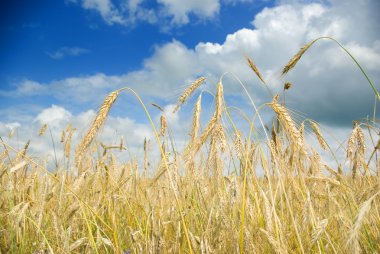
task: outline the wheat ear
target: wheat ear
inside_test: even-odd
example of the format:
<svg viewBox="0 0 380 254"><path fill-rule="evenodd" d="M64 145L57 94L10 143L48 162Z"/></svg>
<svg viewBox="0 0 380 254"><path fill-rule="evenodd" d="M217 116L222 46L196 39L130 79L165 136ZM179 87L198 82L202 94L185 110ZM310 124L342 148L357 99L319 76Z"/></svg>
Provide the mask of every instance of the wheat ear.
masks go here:
<svg viewBox="0 0 380 254"><path fill-rule="evenodd" d="M167 124L166 119L164 115L161 115L160 120L161 127L160 130L160 136L164 137L163 136L165 135L167 127Z"/></svg>
<svg viewBox="0 0 380 254"><path fill-rule="evenodd" d="M192 162L194 154L193 153L193 148L197 141L200 125L201 104L202 97L203 96L199 95L196 105L194 109L193 116L192 125L192 129L190 133L191 139L188 144L187 144L183 154L184 160L188 163Z"/></svg>
<svg viewBox="0 0 380 254"><path fill-rule="evenodd" d="M284 90L288 90L293 86L290 82L286 82L284 85Z"/></svg>
<svg viewBox="0 0 380 254"><path fill-rule="evenodd" d="M223 102L224 98L223 91L223 86L221 82L219 82L217 87L216 96L216 107L215 111L216 121L219 122L221 118L223 109Z"/></svg>
<svg viewBox="0 0 380 254"><path fill-rule="evenodd" d="M181 106L192 93L204 82L206 78L204 77L200 77L188 87L185 90L182 95L181 95L175 108L173 111L173 113L177 112L178 110Z"/></svg>
<svg viewBox="0 0 380 254"><path fill-rule="evenodd" d="M71 143L72 138L73 134L76 129L70 129L69 133L64 146L64 153L65 157L69 158L70 157Z"/></svg>
<svg viewBox="0 0 380 254"><path fill-rule="evenodd" d="M192 141L193 142L194 142L198 135L198 134L200 127L200 123L201 105L202 95L199 95L199 96L194 109L192 125L192 130L190 134Z"/></svg>
<svg viewBox="0 0 380 254"><path fill-rule="evenodd" d="M76 166L79 166L80 160L83 154L91 143L95 137L100 128L103 124L112 106L116 100L120 93L120 89L110 93L105 99L99 110L97 115L90 128L87 133L82 140L81 140L76 149L76 156L75 160Z"/></svg>
<svg viewBox="0 0 380 254"><path fill-rule="evenodd" d="M300 49L297 53L285 66L282 71L283 76L284 75L289 72L292 68L294 68L297 63L301 58L306 51L318 40L313 40Z"/></svg>
<svg viewBox="0 0 380 254"><path fill-rule="evenodd" d="M46 132L48 125L46 124L44 124L39 131L39 136L45 135L43 134Z"/></svg>
<svg viewBox="0 0 380 254"><path fill-rule="evenodd" d="M373 202L378 195L380 195L380 192L377 192L377 193L370 197L369 199L362 203L356 216L355 221L351 228L347 242L347 246L352 246L354 250L358 247L359 237L359 232L362 226L363 222L364 219L370 210Z"/></svg>
<svg viewBox="0 0 380 254"><path fill-rule="evenodd" d="M347 148L347 158L350 158L348 159L353 160L354 156L354 150L357 137L357 132L358 130L356 126L355 126L352 132L348 141Z"/></svg>
<svg viewBox="0 0 380 254"><path fill-rule="evenodd" d="M323 150L327 150L328 146L322 135L318 126L315 122L310 122L312 129L316 136L319 143Z"/></svg>
<svg viewBox="0 0 380 254"><path fill-rule="evenodd" d="M263 78L257 67L254 63L253 60L252 60L248 57L246 57L247 61L249 66L252 70L257 76L264 84L266 83Z"/></svg>
<svg viewBox="0 0 380 254"><path fill-rule="evenodd" d="M268 104L273 110L277 115L279 119L282 123L284 128L286 130L290 137L299 149L303 147L303 141L300 134L293 121L286 108L283 106L277 103L278 102L274 99L271 103Z"/></svg>

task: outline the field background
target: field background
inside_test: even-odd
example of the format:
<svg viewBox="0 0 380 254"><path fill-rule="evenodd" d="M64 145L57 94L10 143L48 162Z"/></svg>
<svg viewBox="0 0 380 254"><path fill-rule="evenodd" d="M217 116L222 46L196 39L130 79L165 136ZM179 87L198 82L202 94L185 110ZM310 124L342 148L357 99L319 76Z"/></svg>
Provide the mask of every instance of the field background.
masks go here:
<svg viewBox="0 0 380 254"><path fill-rule="evenodd" d="M376 0L321 1L213 0L191 1L163 0L65 0L34 3L0 2L0 253L335 253L380 253L379 111L380 69L380 2Z"/></svg>

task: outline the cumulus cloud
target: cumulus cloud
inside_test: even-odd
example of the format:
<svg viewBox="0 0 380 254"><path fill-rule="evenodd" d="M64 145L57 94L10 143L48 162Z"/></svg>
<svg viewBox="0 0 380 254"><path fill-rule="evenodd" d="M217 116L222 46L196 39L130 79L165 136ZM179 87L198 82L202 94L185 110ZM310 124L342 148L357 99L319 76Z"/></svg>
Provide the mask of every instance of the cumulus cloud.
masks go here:
<svg viewBox="0 0 380 254"><path fill-rule="evenodd" d="M77 47L63 47L53 52L47 52L46 54L51 58L55 60L59 60L64 58L68 56L77 56L88 53L89 51L88 49Z"/></svg>
<svg viewBox="0 0 380 254"><path fill-rule="evenodd" d="M40 114L39 113L35 119L35 121L39 122L41 125L46 124L47 124L53 127L62 127L63 123L67 123L70 122L72 116L70 112L61 107L54 105L53 104L50 108L44 109Z"/></svg>
<svg viewBox="0 0 380 254"><path fill-rule="evenodd" d="M224 0L220 2L231 5L235 5L241 3L252 3L256 0ZM265 0L264 2L266 2Z"/></svg>
<svg viewBox="0 0 380 254"><path fill-rule="evenodd" d="M270 99L266 90L259 86L259 82L247 65L244 59L245 55L253 58L263 75L272 93L281 92L284 82L288 81L294 84L287 94L287 105L295 111L302 112L305 116L330 124L350 126L352 120L362 118L372 113L374 96L371 88L355 64L345 52L341 50L337 44L330 40L320 40L304 55L296 67L287 76L281 77L281 69L294 54L304 45L317 37L328 35L338 39L355 56L379 90L380 78L380 45L379 24L374 6L379 6L379 1L333 1L328 5L317 3L303 3L299 1L286 1L286 3L273 7L264 9L255 16L250 27L244 28L228 35L223 43L207 42L200 42L193 49L176 40L156 47L152 56L144 60L143 67L139 70L119 75L110 76L102 73L88 76L74 77L43 84L32 81L24 81L13 91L0 91L1 95L31 95L48 93L61 101L75 101L75 103L87 103L104 97L106 93L122 86L130 86L140 94L162 99L169 103L173 102L173 94L178 95L184 86L201 75L207 76L209 86L216 82L227 71L233 73L244 82L256 102L263 103ZM233 79L226 80L226 95L242 96L242 91ZM353 7L356 11L354 18L348 14Z"/></svg>
<svg viewBox="0 0 380 254"><path fill-rule="evenodd" d="M211 18L219 12L220 5L219 0L195 0L191 1L173 0L158 0L158 3L162 4L164 8L164 12L168 15L173 17L172 23L177 24L187 24L189 21L189 14L193 14L201 18Z"/></svg>
<svg viewBox="0 0 380 254"><path fill-rule="evenodd" d="M121 1L103 0L66 0L66 3L77 4L82 6L86 10L94 11L100 15L107 25L112 25L116 24L118 25L129 26L133 25L138 22L156 23L158 20L158 14L155 10L143 7L144 0L125 0Z"/></svg>
<svg viewBox="0 0 380 254"><path fill-rule="evenodd" d="M120 88L123 86L128 86L136 90L139 94L158 97L159 98L166 98L169 94L173 92L173 88L179 92L175 87L179 85L186 85L192 81L193 77L201 73L201 67L199 67L198 60L194 52L181 43L175 40L160 47L156 47L155 53L148 59L144 60L143 69L122 75L116 75L112 76L101 73L86 76L65 78L67 79L57 80L44 84L28 80L24 80L16 84L16 89L12 91L0 91L0 95L17 96L21 96L48 95L54 97L60 101L82 104L101 99L109 92Z"/></svg>
<svg viewBox="0 0 380 254"><path fill-rule="evenodd" d="M106 23L110 24L123 24L126 22L124 18L120 13L118 9L114 6L111 0L83 0L82 2L82 6L84 9L97 11L102 17Z"/></svg>
<svg viewBox="0 0 380 254"><path fill-rule="evenodd" d="M145 22L153 24L159 24L166 29L170 26L175 25L183 25L189 23L190 19L189 16L192 14L200 19L211 19L219 12L220 4L220 0L199 0L191 1L169 0L157 0L157 8L146 7L146 1L142 0L125 0L120 2L109 0L72 0L67 3L81 4L84 9L89 10L96 11L108 25L117 24L127 26L135 25L138 22Z"/></svg>
<svg viewBox="0 0 380 254"><path fill-rule="evenodd" d="M15 96L19 97L26 96L41 95L45 94L46 90L46 86L43 84L34 81L28 80L24 80L16 84L16 89L11 91L0 90L0 96Z"/></svg>

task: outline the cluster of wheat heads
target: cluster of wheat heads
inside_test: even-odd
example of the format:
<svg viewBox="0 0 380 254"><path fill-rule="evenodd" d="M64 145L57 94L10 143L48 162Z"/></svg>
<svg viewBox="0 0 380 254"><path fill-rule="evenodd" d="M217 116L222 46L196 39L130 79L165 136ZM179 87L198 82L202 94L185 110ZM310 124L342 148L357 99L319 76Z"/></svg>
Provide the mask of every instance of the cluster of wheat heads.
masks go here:
<svg viewBox="0 0 380 254"><path fill-rule="evenodd" d="M216 83L214 111L206 124L202 125L202 93L195 102L189 138L183 152L175 150L170 133L170 126L162 112L160 130L152 123L157 142L144 140L144 162L141 166L135 158L121 163L116 156L117 150L125 151L125 144L122 139L118 145L106 145L97 141L96 136L104 124L111 108L124 88L110 93L102 104L95 119L75 149L74 159L75 173L62 166L53 172L49 171L44 161L29 156L29 141L19 151L10 146L5 138L1 138L0 163L0 253L251 253L380 253L380 192L378 151L380 142L376 139L379 128L374 122L356 122L351 133L344 145L347 159L330 165L323 161L322 151L334 153L317 122L307 119L298 125L290 112L277 96L263 106L271 109L276 117L267 132L265 126L255 126L254 121L246 119L250 128L249 134L240 129L224 99L223 81ZM78 132L70 125L62 131L61 140L65 159L70 160L71 141ZM188 87L180 97L175 112L195 93L205 78L201 77ZM315 41L301 49L283 70L290 71ZM149 156L150 145L157 145L162 155L156 165ZM264 84L263 78L254 62L248 58L248 65ZM314 138L318 147L311 146L304 137L308 130L310 134L308 138ZM42 139L49 127L44 125L39 133ZM342 164L349 165L349 170L342 171ZM104 152L95 155L93 147ZM153 174L148 174L148 168L155 168ZM234 169L227 173L226 167Z"/></svg>

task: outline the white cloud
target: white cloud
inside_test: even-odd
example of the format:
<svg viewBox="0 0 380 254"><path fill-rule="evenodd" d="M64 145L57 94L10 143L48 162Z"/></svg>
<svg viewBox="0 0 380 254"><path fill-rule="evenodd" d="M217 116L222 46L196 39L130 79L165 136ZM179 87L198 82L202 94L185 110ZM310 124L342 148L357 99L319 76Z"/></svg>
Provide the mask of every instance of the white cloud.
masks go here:
<svg viewBox="0 0 380 254"><path fill-rule="evenodd" d="M368 19L359 15L375 16L373 5L379 5L377 1L356 2L352 1L348 4L334 0L331 5L294 3L288 4L263 9L254 19L250 28L244 28L228 35L223 43L201 42L193 48L189 48L177 40L156 47L153 55L145 60L142 69L121 75L110 76L100 73L90 76L74 77L47 83L51 95L62 101L71 101L78 103L101 102L107 92L126 86L133 87L140 95L147 95L173 102L185 86L202 74L207 76L209 85L217 82L221 75L227 71L232 72L246 84L256 102L263 103L269 99L266 90L257 86L259 82L245 62L244 55L252 57L267 81L269 86L274 92L282 90L282 85L286 80L295 84L287 93L288 105L293 109L301 111L308 116L332 124L350 124L351 120L371 114L373 105L371 88L350 58L334 42L326 40L318 41L302 58L296 67L286 77L280 77L281 69L286 63L303 45L319 36L330 35L342 42L358 60L379 90L380 81L379 63L380 55L380 38L377 32L378 24L375 19ZM34 82L33 86L23 83L13 92L1 91L3 95L9 93L23 95L41 93L46 94L45 85ZM226 95L242 95L242 91L236 82L226 81ZM359 10L353 19L349 13L352 8ZM136 1L130 5L138 6L141 1ZM25 89L30 86L35 89Z"/></svg>
<svg viewBox="0 0 380 254"><path fill-rule="evenodd" d="M68 56L78 56L89 52L89 50L87 49L82 48L78 47L63 47L53 52L47 52L46 54L53 59L58 60L62 59Z"/></svg>
<svg viewBox="0 0 380 254"><path fill-rule="evenodd" d="M347 49L355 56L358 61L365 64L367 70L376 71L380 69L380 47L379 49L380 40L378 40L374 42L373 47L367 47L357 44L359 43L352 42L347 45Z"/></svg>
<svg viewBox="0 0 380 254"><path fill-rule="evenodd" d="M46 90L46 86L37 82L29 80L23 80L16 85L16 89L11 91L0 90L0 96L18 96L20 97L25 96L29 96L40 95L45 94Z"/></svg>
<svg viewBox="0 0 380 254"><path fill-rule="evenodd" d="M11 123L6 123L4 126L11 131L12 130L13 130L20 127L22 125L18 122L9 122Z"/></svg>
<svg viewBox="0 0 380 254"><path fill-rule="evenodd" d="M63 101L70 101L73 103L87 103L93 100L99 101L99 97L104 98L105 94L111 91L119 88L123 84L122 80L122 76L109 76L99 73L94 75L79 77L73 77L62 80L53 81L49 84L51 95Z"/></svg>
<svg viewBox="0 0 380 254"><path fill-rule="evenodd" d="M139 22L143 21L151 24L159 22L158 21L158 19L156 11L152 9L146 8L143 7L144 0L126 0L121 6L121 12L124 13L124 17L127 18L129 26L130 25Z"/></svg>
<svg viewBox="0 0 380 254"><path fill-rule="evenodd" d="M72 77L43 84L29 80L21 81L13 91L0 91L0 94L4 96L23 96L46 95L52 96L61 101L79 104L94 101L100 102L104 98L107 93L125 86L131 87L140 94L144 95L155 96L161 98L167 98L173 91L182 92L183 87L193 81L193 77L201 73L201 69L198 65L198 61L195 53L187 48L182 43L174 41L157 48L152 56L144 62L144 68L140 70L117 76L118 75L111 76L99 73L93 75L78 77Z"/></svg>
<svg viewBox="0 0 380 254"><path fill-rule="evenodd" d="M194 0L190 1L174 0L158 0L158 2L164 6L164 10L166 14L173 17L172 23L177 24L187 24L189 21L189 14L194 14L201 18L211 18L219 12L220 5L219 0Z"/></svg>
<svg viewBox="0 0 380 254"><path fill-rule="evenodd" d="M191 1L171 0L157 0L158 7L156 9L144 7L146 0L125 0L118 4L115 3L118 1L106 0L85 0L75 1L71 0L68 2L76 4L81 3L82 7L87 10L92 10L98 12L105 22L110 25L116 24L128 26L134 25L138 22L145 22L153 24L160 24L164 30L173 25L183 25L189 23L189 15L192 14L201 19L211 19L219 12L220 6L220 0L195 0Z"/></svg>
<svg viewBox="0 0 380 254"><path fill-rule="evenodd" d="M144 60L144 68L141 70L129 73L123 76L124 83L134 85L137 91L142 94L153 95L159 97L164 98L174 91L178 91L179 86L187 85L195 76L200 74L203 68L199 65L197 57L194 51L189 49L184 45L178 41L175 41L156 48L155 52L151 58Z"/></svg>
<svg viewBox="0 0 380 254"><path fill-rule="evenodd" d="M93 10L97 11L107 23L111 25L114 24L125 24L126 21L122 15L119 11L113 4L110 0L83 0L82 5L83 9Z"/></svg>
<svg viewBox="0 0 380 254"><path fill-rule="evenodd" d="M93 75L78 77L72 77L60 80L54 80L46 84L28 80L23 80L15 84L16 88L13 90L8 91L4 90L0 90L0 95L3 96L20 97L29 96L29 97L38 95L41 96L50 96L62 102L69 102L72 104L80 104L87 103L94 100L98 102L100 96L102 100L107 92L118 89L123 83L123 76L108 76L102 73L98 73Z"/></svg>
<svg viewBox="0 0 380 254"><path fill-rule="evenodd" d="M224 0L220 2L231 5L236 5L240 3L253 3L256 1L254 0ZM264 2L266 2L265 0Z"/></svg>
<svg viewBox="0 0 380 254"><path fill-rule="evenodd" d="M129 26L133 25L138 22L157 23L158 21L158 14L156 10L151 9L143 7L144 0L126 0L120 1L116 4L117 1L107 0L68 0L67 3L80 4L86 10L91 10L97 12L108 25L112 25L116 24L125 26Z"/></svg>
<svg viewBox="0 0 380 254"><path fill-rule="evenodd" d="M62 107L54 105L53 104L50 108L44 109L40 114L39 113L35 119L35 121L42 125L47 124L52 127L59 127L70 122L72 116L70 112L66 110Z"/></svg>

